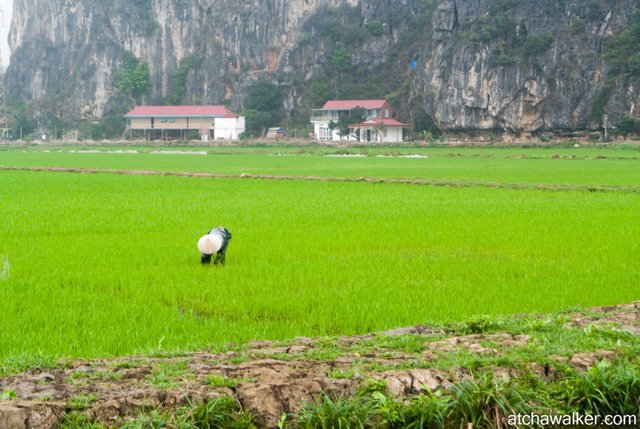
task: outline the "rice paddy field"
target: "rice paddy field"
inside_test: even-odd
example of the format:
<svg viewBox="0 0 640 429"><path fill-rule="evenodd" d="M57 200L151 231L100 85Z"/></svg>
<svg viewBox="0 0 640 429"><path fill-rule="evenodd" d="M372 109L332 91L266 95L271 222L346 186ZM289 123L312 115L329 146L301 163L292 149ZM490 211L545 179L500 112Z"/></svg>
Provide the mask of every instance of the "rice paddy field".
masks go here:
<svg viewBox="0 0 640 429"><path fill-rule="evenodd" d="M475 315L502 315L549 312L640 300L640 151L637 146L533 149L505 148L352 148L234 147L11 147L0 149L0 362L36 359L85 358L214 349L255 339L285 339L301 336L350 335L421 323L434 324L464 320ZM201 267L195 243L202 234L221 224L233 232L225 268ZM168 173L207 173L212 176L164 175Z"/></svg>

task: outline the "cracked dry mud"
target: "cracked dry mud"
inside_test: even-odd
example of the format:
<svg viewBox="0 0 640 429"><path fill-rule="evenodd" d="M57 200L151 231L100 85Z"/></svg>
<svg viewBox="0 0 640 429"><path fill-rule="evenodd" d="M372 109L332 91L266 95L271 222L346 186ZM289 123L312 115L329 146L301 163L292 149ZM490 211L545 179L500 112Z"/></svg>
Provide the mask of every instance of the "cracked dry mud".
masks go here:
<svg viewBox="0 0 640 429"><path fill-rule="evenodd" d="M480 355L500 355L508 348L525 347L532 341L530 335L514 335L504 332L462 335L454 331L430 330L422 325L363 336L334 338L329 346L333 354L323 355L329 343L327 338L299 338L283 345L268 341L254 341L239 350L220 353L197 352L176 357L131 357L115 359L65 362L54 368L32 370L21 374L0 378L0 392L14 391L15 399L0 401L0 429L56 429L73 399L91 397L91 404L81 412L91 414L96 421L107 425L116 424L124 418L149 409L170 409L226 395L233 397L246 409L255 414L257 425L275 428L282 413L296 413L307 403L312 402L323 392L338 395L349 395L369 380L384 379L392 396L398 398L440 388L447 388L468 376L470 371L462 367L430 366L438 357L461 350ZM612 326L640 336L640 301L629 305L592 308L580 313L568 313L566 328L582 330L591 325ZM601 360L615 358L615 351L599 350L595 352L577 352L569 356L548 356L580 370L586 370ZM355 346L383 336L408 338L424 344L424 349L416 354L378 346L361 349ZM552 378L554 370L535 362L528 362L530 369L541 377ZM512 368L493 367L488 369L495 376L506 379L517 376Z"/></svg>

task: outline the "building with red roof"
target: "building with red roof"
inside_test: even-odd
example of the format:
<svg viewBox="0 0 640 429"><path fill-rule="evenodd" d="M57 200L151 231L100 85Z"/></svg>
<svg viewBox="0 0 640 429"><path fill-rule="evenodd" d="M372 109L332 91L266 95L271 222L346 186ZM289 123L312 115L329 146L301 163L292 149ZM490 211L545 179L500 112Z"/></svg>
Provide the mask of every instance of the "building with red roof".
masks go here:
<svg viewBox="0 0 640 429"><path fill-rule="evenodd" d="M313 109L311 121L314 125L314 137L319 140L331 140L335 141L344 140L367 142L403 142L403 129L412 128L412 125L403 123L393 118L394 113L388 101L381 99L371 100L328 100L321 109ZM349 124L349 135L340 135L338 124L342 115L348 115L353 109L362 109L366 119L360 123Z"/></svg>
<svg viewBox="0 0 640 429"><path fill-rule="evenodd" d="M349 128L355 131L356 136L360 142L403 142L403 130L412 128L413 125L403 123L392 118L372 118L356 124L349 124Z"/></svg>
<svg viewBox="0 0 640 429"><path fill-rule="evenodd" d="M158 136L163 139L176 136L183 138L191 131L198 131L202 140L215 139L224 139L237 140L245 130L245 118L234 113L225 106L219 105L205 105L201 106L137 106L125 115L127 122L127 129L141 133L148 139Z"/></svg>

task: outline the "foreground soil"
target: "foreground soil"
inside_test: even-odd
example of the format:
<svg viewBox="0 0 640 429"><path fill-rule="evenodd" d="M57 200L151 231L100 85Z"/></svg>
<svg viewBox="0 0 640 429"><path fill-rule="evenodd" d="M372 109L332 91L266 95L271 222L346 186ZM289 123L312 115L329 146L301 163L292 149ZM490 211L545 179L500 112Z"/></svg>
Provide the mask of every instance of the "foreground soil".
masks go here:
<svg viewBox="0 0 640 429"><path fill-rule="evenodd" d="M219 353L200 352L167 357L131 357L118 359L62 362L55 368L41 368L0 378L0 429L46 429L59 427L67 412L81 413L97 423L115 427L138 413L154 409L169 410L190 404L205 402L221 395L233 396L244 409L254 414L256 423L264 427L276 427L282 415L296 413L323 393L346 397L371 380L385 380L390 396L402 398L430 390L445 389L473 374L466 364L472 359L476 367L504 379L518 377L522 371L529 371L543 379L557 379L563 377L559 368L584 371L603 360L615 361L621 343L606 349L594 349L593 343L585 342L583 348L575 345L566 349L546 345L535 335L536 329L550 319L559 324L561 330L578 338L590 335L592 330L620 333L636 338L640 335L640 301L627 305L600 307L552 316L518 316L505 323L494 323L488 319L462 324L432 328L417 326L362 336L329 338L300 338L284 343L257 341ZM518 365L508 363L514 356L520 356ZM526 350L539 350L529 356Z"/></svg>

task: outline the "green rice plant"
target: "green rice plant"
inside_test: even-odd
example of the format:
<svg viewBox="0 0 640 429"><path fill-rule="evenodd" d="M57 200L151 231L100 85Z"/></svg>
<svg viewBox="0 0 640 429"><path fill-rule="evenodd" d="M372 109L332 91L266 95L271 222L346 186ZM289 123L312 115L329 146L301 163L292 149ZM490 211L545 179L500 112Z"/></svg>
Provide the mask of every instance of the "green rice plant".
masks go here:
<svg viewBox="0 0 640 429"><path fill-rule="evenodd" d="M474 321L468 330L526 329L472 318L479 314L504 317L516 313L548 313L570 308L626 302L636 299L640 275L638 263L640 226L633 222L640 194L622 188L638 182L637 151L587 151L588 156L608 156L605 160L551 158L551 152L519 149L418 150L428 158L377 158L386 151L370 150L364 158L327 157L320 149L297 155L297 149L277 151L296 156L272 156L274 149L213 149L210 157L141 153L73 153L67 152L0 151L0 164L197 171L231 174L249 173L351 177L444 179L454 187L359 182L279 181L185 177L60 173L0 170L0 260L7 260L12 269L0 282L0 374L11 374L35 367L55 366L61 356L89 358L137 354L171 356L191 350L224 350L228 343L242 344L253 338L280 340L299 336L352 335L414 325ZM225 224L234 234L224 269L208 270L199 265L194 241L215 224ZM617 351L636 341L621 334L583 334L559 330L569 344L610 345ZM547 343L557 354L568 355L571 350L552 338L555 326L540 326L535 338L541 351ZM388 338L373 346L409 353L421 353L420 340ZM323 345L307 350L306 358L332 359L350 348L359 353L357 345L336 347ZM540 191L548 170L553 172L551 181L567 186L559 191ZM612 186L606 193L570 189L575 185ZM497 187L455 187L494 180ZM512 181L527 185L521 188L499 187ZM576 150L562 149L561 156L570 156ZM414 149L396 149L404 155ZM247 358L238 353L237 364Z"/></svg>
<svg viewBox="0 0 640 429"><path fill-rule="evenodd" d="M517 388L506 382L494 380L490 374L485 373L471 379L465 380L453 386L451 406L449 410L449 417L462 425L471 424L475 428L492 428L500 426L506 426L508 415L525 414L531 412L531 406L529 402L528 393Z"/></svg>
<svg viewBox="0 0 640 429"><path fill-rule="evenodd" d="M0 153L0 165L12 166L146 170L177 172L204 172L239 176L239 174L360 178L364 177L426 179L438 182L492 186L503 184L518 184L534 187L538 185L562 185L636 187L640 180L637 163L640 159L640 151L603 148L537 148L533 149L513 148L461 148L457 149L429 148L355 148L348 151L309 148L301 154L294 149L257 148L250 150L239 148L206 148L207 156L186 156L179 153L194 154L203 152L201 148L182 149L176 153L164 153L156 148L138 147L131 152L131 148L115 147L100 149L86 147L84 151L74 148L57 148L53 151L39 150L28 151L6 150ZM339 155L365 155L360 157L343 157Z"/></svg>

